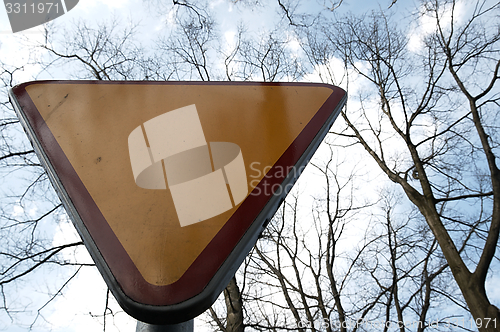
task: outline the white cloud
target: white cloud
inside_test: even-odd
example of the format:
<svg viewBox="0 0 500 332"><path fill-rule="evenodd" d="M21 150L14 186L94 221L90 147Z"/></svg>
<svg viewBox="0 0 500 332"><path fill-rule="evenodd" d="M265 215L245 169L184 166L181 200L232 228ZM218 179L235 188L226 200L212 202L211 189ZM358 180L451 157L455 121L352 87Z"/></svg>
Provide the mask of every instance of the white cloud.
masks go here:
<svg viewBox="0 0 500 332"><path fill-rule="evenodd" d="M24 208L20 205L15 205L13 208L12 216L15 218L16 217L21 216L24 212Z"/></svg>
<svg viewBox="0 0 500 332"><path fill-rule="evenodd" d="M64 293L64 296L58 297L54 306L54 311L49 318L49 322L53 322L55 331L82 332L103 330L103 316L106 300L106 294L107 288L101 276L96 268L86 267L81 269L76 278L70 282ZM116 316L108 315L106 319L106 331L135 331L136 321L121 310L110 294L110 306Z"/></svg>
<svg viewBox="0 0 500 332"><path fill-rule="evenodd" d="M3 10L0 10L0 34L9 34L11 33L11 29L7 14L7 12Z"/></svg>
<svg viewBox="0 0 500 332"><path fill-rule="evenodd" d="M233 30L229 30L224 33L224 37L228 45L234 45L236 34L237 33Z"/></svg>
<svg viewBox="0 0 500 332"><path fill-rule="evenodd" d="M11 31L9 25L8 32L2 32L2 38L0 42L0 57L3 62L13 67L23 68L22 70L18 70L15 75L16 83L20 83L33 80L37 73L41 72L41 65L33 64L35 59L40 55L32 47L34 45L43 41L43 27L39 26L14 34Z"/></svg>
<svg viewBox="0 0 500 332"><path fill-rule="evenodd" d="M176 7L172 7L164 17L164 21L166 25L171 27L175 25L176 23L176 19L175 21L177 8Z"/></svg>
<svg viewBox="0 0 500 332"><path fill-rule="evenodd" d="M422 4L419 10L420 19L419 19L417 24L410 29L409 38L408 49L413 52L416 52L420 50L424 47L424 39L435 31L437 26L436 21L435 14L429 11L425 8L425 4ZM441 27L446 29L450 26L453 17L453 23L456 24L462 22L468 10L472 10L472 8L466 8L472 6L464 1L457 1L454 8L451 4L445 4L438 11L440 18L440 23Z"/></svg>
<svg viewBox="0 0 500 332"><path fill-rule="evenodd" d="M493 304L497 306L500 306L500 287L497 286L500 284L500 276L492 271L491 270L486 281L485 285L488 296ZM491 264L496 267L498 272L498 264Z"/></svg>
<svg viewBox="0 0 500 332"><path fill-rule="evenodd" d="M78 10L82 10L87 12L99 6L105 6L109 8L110 9L118 9L123 8L129 5L129 0L80 0L76 8L74 9L78 8Z"/></svg>
<svg viewBox="0 0 500 332"><path fill-rule="evenodd" d="M222 0L211 0L209 4L210 9L214 9L220 5L225 5L226 3L226 1ZM232 8L232 4L231 3L227 4L229 5L228 7Z"/></svg>
<svg viewBox="0 0 500 332"><path fill-rule="evenodd" d="M103 319L101 315L103 315L106 298L107 287L101 275L95 267L85 266L80 270L75 278L67 285L63 291L63 295L57 298L53 307L53 311L48 320L54 324L54 331L64 331L81 332L102 330ZM55 246L73 242L80 241L78 233L66 214L60 214L52 244ZM123 313L113 297L110 305L114 313L121 312L114 317L110 316L107 319L106 331L132 331L135 326L135 320ZM92 263L89 253L84 246L80 246L74 250L66 250L62 252L64 259L74 262L85 263ZM66 278L70 277L72 272L68 272Z"/></svg>
<svg viewBox="0 0 500 332"><path fill-rule="evenodd" d="M297 58L303 53L302 50L300 42L296 35L292 33L289 33L288 36L286 44L286 48L288 48L292 54L293 57Z"/></svg>
<svg viewBox="0 0 500 332"><path fill-rule="evenodd" d="M53 237L52 246L58 246L70 243L81 241L81 239L76 230L73 224L69 220L66 214L60 215L55 233ZM73 250L66 250L62 252L64 259L72 262L85 263L92 263L92 260L87 250L84 246L80 246Z"/></svg>
<svg viewBox="0 0 500 332"><path fill-rule="evenodd" d="M344 62L340 58L333 57L325 64L315 66L313 72L305 75L303 81L308 82L317 82L333 84L342 88L348 92L349 97L357 95L359 91L367 89L366 85L367 85L366 79L356 73L356 71L350 67L346 73ZM356 63L356 67L361 71L365 71L366 64L360 63Z"/></svg>

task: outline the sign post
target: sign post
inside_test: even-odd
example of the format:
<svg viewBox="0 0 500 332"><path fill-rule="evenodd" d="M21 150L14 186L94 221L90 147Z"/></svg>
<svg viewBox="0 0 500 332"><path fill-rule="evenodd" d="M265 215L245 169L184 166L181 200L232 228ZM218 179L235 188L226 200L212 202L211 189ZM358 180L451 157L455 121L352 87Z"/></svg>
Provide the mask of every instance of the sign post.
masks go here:
<svg viewBox="0 0 500 332"><path fill-rule="evenodd" d="M335 120L346 100L346 92L332 85L304 83L73 81L40 81L21 84L10 90L10 97L18 116L68 213L111 291L124 310L136 319L151 324L174 324L190 321L208 308L228 283L291 188Z"/></svg>
<svg viewBox="0 0 500 332"><path fill-rule="evenodd" d="M154 325L145 323L138 321L137 323L136 332L193 332L194 328L194 319L182 323L171 325Z"/></svg>

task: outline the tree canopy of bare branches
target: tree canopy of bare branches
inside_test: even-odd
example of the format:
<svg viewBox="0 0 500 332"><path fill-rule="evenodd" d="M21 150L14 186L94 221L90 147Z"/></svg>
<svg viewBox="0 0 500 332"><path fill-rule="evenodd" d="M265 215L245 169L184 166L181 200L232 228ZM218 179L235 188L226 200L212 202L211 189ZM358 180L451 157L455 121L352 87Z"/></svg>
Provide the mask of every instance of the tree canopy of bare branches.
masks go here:
<svg viewBox="0 0 500 332"><path fill-rule="evenodd" d="M140 25L113 19L96 24L80 21L69 27L46 26L44 38L32 49L42 54L35 61L42 73L62 73L68 79L133 80L321 81L346 87L350 100L305 173L308 180L292 191L218 302L202 317L213 330L234 331L384 331L465 330L498 331L500 327L499 298L493 298L487 283L499 270L500 194L499 148L500 4L494 1L421 0L409 11L398 1L390 1L375 11L342 12L350 1L318 1L314 11L298 1L227 1L240 12L275 10L277 25L256 31L244 23L238 23L230 40L224 38L223 24L208 2L186 0L160 3L150 0L144 3L173 18L157 35L146 40L140 33ZM45 309L89 263L65 255L81 247L81 241L53 242L51 229L67 218L13 112L4 92L15 83L23 67L0 62L0 76L4 93L0 105L0 169L1 179L0 232L3 240L0 249L0 309L13 320L31 304L15 296L17 289L25 287L31 275L50 274L55 267L68 270L64 279L55 283L42 303L33 303L37 313L30 326L43 320ZM108 307L108 291L103 319L115 313ZM312 191L302 190L310 184Z"/></svg>

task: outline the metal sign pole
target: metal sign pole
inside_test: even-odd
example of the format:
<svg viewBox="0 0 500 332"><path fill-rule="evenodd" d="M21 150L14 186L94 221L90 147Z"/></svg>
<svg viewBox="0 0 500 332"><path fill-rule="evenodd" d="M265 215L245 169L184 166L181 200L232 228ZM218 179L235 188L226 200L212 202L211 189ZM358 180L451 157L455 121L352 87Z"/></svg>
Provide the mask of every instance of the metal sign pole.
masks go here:
<svg viewBox="0 0 500 332"><path fill-rule="evenodd" d="M194 332L194 319L185 322L177 324L167 325L157 325L149 324L139 321L137 323L136 332Z"/></svg>

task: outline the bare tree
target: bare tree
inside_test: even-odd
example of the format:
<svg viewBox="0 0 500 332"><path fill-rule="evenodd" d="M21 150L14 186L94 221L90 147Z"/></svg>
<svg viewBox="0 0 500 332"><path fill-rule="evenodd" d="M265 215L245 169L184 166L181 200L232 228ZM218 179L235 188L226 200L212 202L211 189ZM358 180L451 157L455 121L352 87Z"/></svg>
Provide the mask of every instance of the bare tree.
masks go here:
<svg viewBox="0 0 500 332"><path fill-rule="evenodd" d="M362 189L366 193L366 186L358 188L356 182L360 170L346 171L351 164L337 161L339 148L332 144L329 157L324 161L318 160L314 165L324 185L324 191L318 193L311 207L311 212L305 213L302 204L304 194L295 192L285 202L254 249L245 268L245 287L243 292L246 314L246 326L255 330L342 331L405 329L423 331L431 325L431 319L443 323L450 321L448 314L435 310L435 302L455 306L454 302L460 303L460 297L449 283L448 266L428 228L416 211L408 214L398 194L391 190L380 193L380 201L368 202L355 198ZM357 223L359 229L364 229L364 234L352 235ZM356 246L348 245L349 250L343 249L350 242L356 242Z"/></svg>
<svg viewBox="0 0 500 332"><path fill-rule="evenodd" d="M25 276L43 273L49 273L51 266L71 266L73 271L69 274L67 279L49 290L39 306L36 315L29 317L34 321L24 323L31 326L43 318L43 309L59 294L74 277L81 267L89 264L84 262L77 263L63 257L61 253L68 253L82 245L81 241L70 242L62 244L53 245L51 237L46 236L47 227L55 227L63 213L61 204L50 185L45 172L39 163L32 148L24 137L20 127L19 122L8 101L7 90L15 84L15 74L24 69L0 63L1 69L2 95L0 129L0 167L2 195L2 202L0 210L0 235L2 239L0 247L0 289L1 309L13 321L17 321L17 314L24 312L28 302L35 300L25 298L24 292L20 292L17 288L24 284ZM17 185L13 186L10 182L12 177L17 178Z"/></svg>
<svg viewBox="0 0 500 332"><path fill-rule="evenodd" d="M157 69L152 71L151 64L147 65L149 60L146 53L135 40L137 26L132 23L123 29L115 19L109 22L105 22L95 27L89 25L83 21L77 22L72 29L63 33L55 28L46 30L45 43L36 46L47 51L48 57L42 58L41 62L47 70L70 64L77 64L77 70L71 74L75 79L120 80L127 80L159 77L168 78L169 74L158 73ZM74 38L58 39L71 34Z"/></svg>
<svg viewBox="0 0 500 332"><path fill-rule="evenodd" d="M453 247L443 251L452 265L452 271L475 319L500 319L500 310L489 302L484 285L489 269L498 245L500 226L500 173L496 161L498 157L498 138L496 125L490 126L489 122L498 123L498 113L495 108L499 106L500 94L498 88L500 61L500 24L489 28L487 20L497 16L500 11L500 3L489 5L485 0L475 3L469 19L465 24L455 22L457 2L451 1L441 3L434 1L426 4L430 14L435 19L436 31L434 37L445 60L449 74L454 78L454 87L458 88L462 98L467 99L469 114L468 118L474 124L475 134L479 138L480 144L474 144L477 151L476 156L486 161L488 171L482 170L483 175L488 177L486 188L479 191L468 192L461 188L460 195L448 196L441 201L447 201L471 198L481 196L490 197L492 201L491 213L486 221L486 233L481 237L484 241L479 259L471 272ZM445 23L445 10L449 10L451 17L449 23ZM471 75L482 75L483 79L471 78ZM444 231L438 223L436 232Z"/></svg>
<svg viewBox="0 0 500 332"><path fill-rule="evenodd" d="M94 266L91 262L78 260L75 255L78 249L83 247L83 243L79 240L66 239L66 242L55 243L53 236L58 225L70 222L61 204L33 150L22 130L18 120L8 100L7 90L17 83L16 76L23 68L14 68L6 64L1 63L2 92L0 139L0 171L2 175L2 197L0 213L0 232L3 240L0 249L0 281L2 309L10 318L12 322L26 325L31 328L38 324L47 324L45 314L51 302L64 293L66 288L83 267ZM77 23L71 33L75 37L57 41L54 28L47 27L44 43L35 46L46 52L42 57L34 60L46 71L57 71L62 66L78 64L72 78L116 79L136 79L148 75L152 77L164 78L165 72L160 72L157 68L151 69L152 62L144 59L148 57L133 40L135 32L134 26L120 30L115 20L96 27L92 27L83 22ZM31 299L18 290L24 286L29 293L30 285L29 280L44 274L50 279L56 266L63 266L67 268L59 273L63 278L54 278L56 282L47 284L46 294L40 294L41 300ZM106 318L115 314L108 305L108 292L103 316L103 325L106 330ZM35 314L28 315L31 322L21 315L34 309Z"/></svg>
<svg viewBox="0 0 500 332"><path fill-rule="evenodd" d="M160 48L164 53L164 57L170 59L170 65L175 73L176 79L192 79L204 81L210 81L213 74L210 73L214 65L211 60L216 56L210 53L216 46L216 29L215 24L210 16L199 16L197 17L189 16L186 18L181 18L177 20L177 29L170 35L161 41Z"/></svg>
<svg viewBox="0 0 500 332"><path fill-rule="evenodd" d="M498 105L498 95L493 89L498 78L499 56L499 31L495 21L493 29L488 23L499 11L498 3L488 6L486 2L478 1L465 19L459 23L455 18L456 2L422 2L424 14L435 18L436 32L426 39L425 47L418 53L409 52L407 33L393 23L389 17L379 12L363 18L348 17L335 25L344 34L331 34L325 29L324 37L328 39L349 68L353 69L368 82L368 90L359 95L360 112L343 112L342 116L351 131L352 138L365 149L389 179L400 186L410 201L417 207L432 231L449 265L480 331L498 331L499 311L488 299L484 285L498 242L499 223L498 214L498 170L495 162L496 134L486 125L498 116L491 106ZM472 209L463 208L466 202L478 208ZM445 28L444 21L450 22Z"/></svg>
<svg viewBox="0 0 500 332"><path fill-rule="evenodd" d="M138 42L136 25L123 27L116 20L93 26L80 21L59 40L52 27L47 30L45 42L38 46L45 52L39 63L47 73L69 66L68 78L136 80L215 80L298 81L314 71L325 82L363 86L351 98L349 109L341 114L346 127L337 126L314 166L323 187L311 204L298 190L286 200L241 269L207 316L215 330L233 331L252 330L346 331L369 330L423 330L431 328L434 321L445 325L454 322L448 313L439 311L440 306L450 305L462 313L469 309L481 330L498 330L498 310L486 296L485 281L497 259L500 187L497 163L498 146L498 88L499 55L498 4L477 1L466 16L455 19L457 3L450 1L424 1L406 27L383 12L360 16L331 17L331 13L342 1L321 1L327 8L321 17L303 15L298 1L272 2L281 14L278 27L256 34L241 25L232 45L225 45L214 17L202 2L176 1L164 8L174 11L175 22L154 47L145 48ZM47 303L57 296L85 263L62 259L61 253L81 246L80 241L54 246L41 230L44 220L55 222L64 217L60 203L26 140L19 143L20 127L4 95L1 106L0 140L0 165L4 183L9 175L19 174L26 179L21 191L3 193L0 219L2 236L0 280L4 311L13 314L23 306L12 301L12 289L26 277L50 265L73 266L66 281L49 294ZM367 189L359 185L365 170L349 170L348 157L341 162L334 158L345 150L353 151L359 145L395 186L376 194L370 201L356 200ZM412 35L408 29L422 18L432 19L436 28L432 33L425 32L421 48L416 51L409 47ZM358 224L364 226L352 251L343 251L342 243ZM2 82L6 88L15 83L15 75L21 69L2 64ZM44 202L34 216L26 207L34 202ZM107 296L103 319L112 315ZM453 276L460 288L460 294L450 281ZM43 317L45 303L41 303L38 318ZM233 1L251 7L255 2ZM263 1L256 1L262 8L268 4ZM412 326L403 326L408 321L417 322Z"/></svg>

